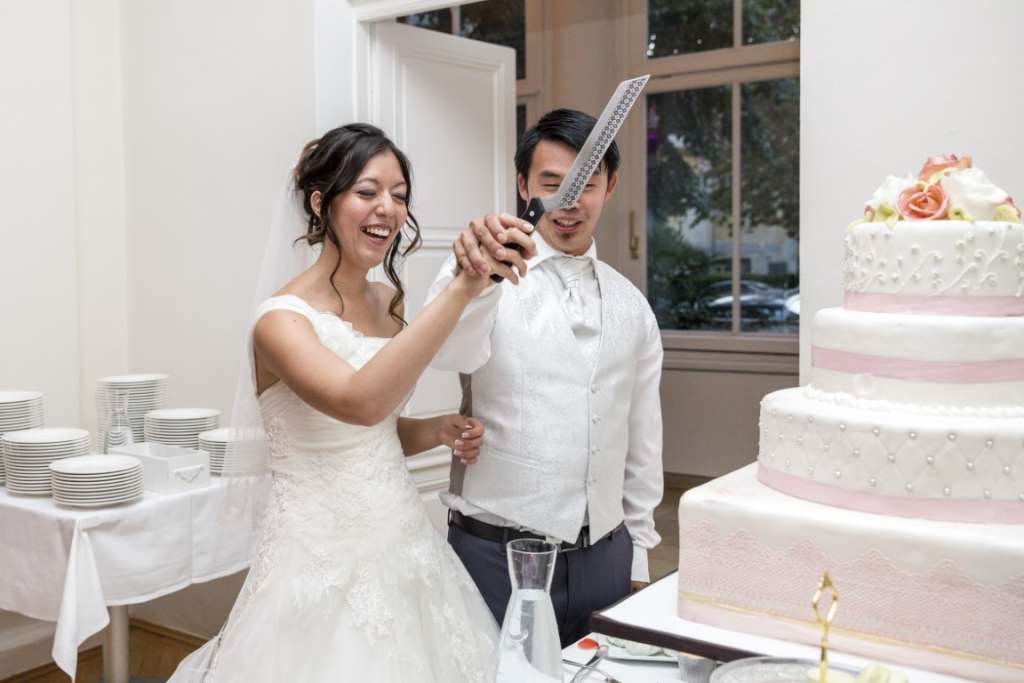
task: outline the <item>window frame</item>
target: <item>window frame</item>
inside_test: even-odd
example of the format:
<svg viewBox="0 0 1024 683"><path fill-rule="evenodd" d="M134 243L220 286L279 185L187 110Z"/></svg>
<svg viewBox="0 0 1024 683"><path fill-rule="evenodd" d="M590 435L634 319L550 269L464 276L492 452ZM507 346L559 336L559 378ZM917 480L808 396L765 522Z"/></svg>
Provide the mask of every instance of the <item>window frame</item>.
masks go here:
<svg viewBox="0 0 1024 683"><path fill-rule="evenodd" d="M741 89L744 83L800 76L800 39L743 46L742 41L742 0L733 0L733 38L735 47L678 55L650 58L644 57L648 38L647 0L628 0L624 23L627 72L632 75L648 73L652 75L642 99L635 108L646 112L647 95L727 85L731 87L732 196L731 201L732 254L731 269L733 299L732 326L729 332L664 329L662 335L665 350L718 351L745 353L797 354L799 334L743 331L741 327L739 288L742 275L739 268L742 233L740 202L742 186ZM629 118L624 133L628 137L627 154L631 168L636 169L639 182L629 190L630 219L646 216L647 200L646 155L646 117L638 116ZM640 262L631 269L639 279L637 286L646 293L647 283L647 259L646 226L639 230L640 246L633 257Z"/></svg>

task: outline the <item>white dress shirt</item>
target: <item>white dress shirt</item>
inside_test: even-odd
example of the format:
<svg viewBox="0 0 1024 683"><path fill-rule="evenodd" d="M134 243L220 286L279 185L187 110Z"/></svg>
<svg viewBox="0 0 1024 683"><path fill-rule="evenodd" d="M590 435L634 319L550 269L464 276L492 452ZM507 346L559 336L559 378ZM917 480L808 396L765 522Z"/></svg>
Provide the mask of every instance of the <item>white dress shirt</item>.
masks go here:
<svg viewBox="0 0 1024 683"><path fill-rule="evenodd" d="M649 581L647 551L659 542L652 515L663 494L662 431L659 389L663 355L657 322L642 292L597 257L594 244L583 256L571 257L553 248L536 232L537 256L528 262L529 272L518 286L506 282L488 288L467 306L462 318L431 364L434 368L459 372L471 398L472 413L482 421L486 430L479 460L469 467L453 462L451 491L440 498L448 507L491 524L525 528L559 540L573 541L588 522L592 539L600 538L624 520L634 544L632 580ZM455 276L455 259L451 256L432 285L427 302L437 296Z"/></svg>

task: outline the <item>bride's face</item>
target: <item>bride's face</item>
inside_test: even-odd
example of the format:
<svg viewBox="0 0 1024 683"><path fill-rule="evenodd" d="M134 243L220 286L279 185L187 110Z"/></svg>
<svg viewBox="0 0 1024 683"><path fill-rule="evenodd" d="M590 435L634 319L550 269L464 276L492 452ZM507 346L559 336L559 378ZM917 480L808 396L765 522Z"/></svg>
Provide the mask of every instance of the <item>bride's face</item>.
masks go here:
<svg viewBox="0 0 1024 683"><path fill-rule="evenodd" d="M372 157L361 171L357 180L347 191L334 198L332 204L332 226L342 248L343 259L355 265L370 268L380 264L406 221L408 210L406 202L408 189L397 158L388 150Z"/></svg>

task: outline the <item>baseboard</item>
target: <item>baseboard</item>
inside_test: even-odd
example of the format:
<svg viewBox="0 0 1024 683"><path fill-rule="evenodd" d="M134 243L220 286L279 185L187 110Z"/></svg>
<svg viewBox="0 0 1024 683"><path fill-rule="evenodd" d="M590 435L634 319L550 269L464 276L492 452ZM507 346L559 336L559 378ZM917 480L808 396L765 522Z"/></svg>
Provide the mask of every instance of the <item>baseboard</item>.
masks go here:
<svg viewBox="0 0 1024 683"><path fill-rule="evenodd" d="M203 645L207 639L138 619L130 619L129 624L130 630L138 631L184 645L191 649L195 649ZM67 677L53 661L4 679L0 683L36 683L40 681L51 681L55 675L67 680ZM102 667L102 646L96 646L80 652L78 656L78 668L80 672L89 663Z"/></svg>
<svg viewBox="0 0 1024 683"><path fill-rule="evenodd" d="M178 642L192 648L196 648L200 647L207 642L208 638L204 638L139 619L130 619L130 627L155 635Z"/></svg>

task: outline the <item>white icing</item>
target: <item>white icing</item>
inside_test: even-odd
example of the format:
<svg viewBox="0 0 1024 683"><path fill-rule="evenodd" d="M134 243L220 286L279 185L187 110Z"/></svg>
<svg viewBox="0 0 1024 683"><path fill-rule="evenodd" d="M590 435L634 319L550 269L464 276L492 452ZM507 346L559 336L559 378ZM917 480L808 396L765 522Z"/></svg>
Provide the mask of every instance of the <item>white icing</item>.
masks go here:
<svg viewBox="0 0 1024 683"><path fill-rule="evenodd" d="M841 509L797 499L768 488L758 481L754 464L686 492L679 505L679 614L684 617L727 629L814 644L821 638L810 614L809 597L824 570L828 570L842 597L833 635L835 649L869 657L953 674L965 679L1017 683L1024 668L1024 592L1024 524L976 524L899 518ZM872 635L890 639L887 646Z"/></svg>
<svg viewBox="0 0 1024 683"><path fill-rule="evenodd" d="M959 208L965 209L972 218L977 221L988 221L992 219L996 207L1006 202L1008 195L1005 191L993 184L982 170L977 168L968 168L944 175L939 183L948 196L950 209Z"/></svg>
<svg viewBox="0 0 1024 683"><path fill-rule="evenodd" d="M850 228L845 235L844 286L847 292L877 293L910 295L983 296L1024 296L1024 225L989 221L900 221L891 229L884 223L860 223Z"/></svg>
<svg viewBox="0 0 1024 683"><path fill-rule="evenodd" d="M862 312L828 307L815 314L813 329L813 345L820 349L892 359L946 363L969 363L1024 360L1024 316L1010 317L949 316ZM819 366L816 359L811 384L815 390L847 394L860 399L911 404L915 406L935 406L1015 409L1024 406L1024 380L961 382L939 382L923 377L919 380L899 379L872 372L852 372Z"/></svg>
<svg viewBox="0 0 1024 683"><path fill-rule="evenodd" d="M956 362L975 362L1014 359L1024 359L1024 316L1011 317L951 316L865 312L833 307L816 312L813 323L812 342L815 346L834 350L912 360Z"/></svg>
<svg viewBox="0 0 1024 683"><path fill-rule="evenodd" d="M826 394L838 393L860 399L888 404L890 410L912 413L955 414L958 406L998 410L1002 409L1004 417L1019 411L1019 407L1024 404L1024 381L991 382L970 384L939 382L925 382L891 378L865 373L848 373L815 368L811 385L814 389ZM904 409L908 405L917 407L934 406L934 411Z"/></svg>
<svg viewBox="0 0 1024 683"><path fill-rule="evenodd" d="M1024 489L1024 421L1017 419L970 418L879 412L829 404L808 398L801 389L793 388L770 393L761 402L759 463L782 473L858 493L920 499L998 500L1019 501Z"/></svg>
<svg viewBox="0 0 1024 683"><path fill-rule="evenodd" d="M1011 418L1024 418L1024 406L1011 406L988 407L969 405L954 405L938 403L932 404L920 404L869 399L858 397L848 393L818 390L812 385L807 385L801 389L809 399L838 406L856 408L869 411L892 412L899 412L910 415L924 414L929 415L961 417L1006 419Z"/></svg>
<svg viewBox="0 0 1024 683"><path fill-rule="evenodd" d="M884 182L874 193L871 198L866 202L866 206L876 211L883 202L893 209L896 209L899 196L904 190L915 185L918 180L913 176L909 174L903 177L895 176L887 176Z"/></svg>

